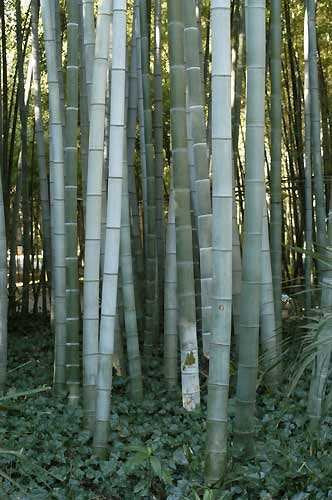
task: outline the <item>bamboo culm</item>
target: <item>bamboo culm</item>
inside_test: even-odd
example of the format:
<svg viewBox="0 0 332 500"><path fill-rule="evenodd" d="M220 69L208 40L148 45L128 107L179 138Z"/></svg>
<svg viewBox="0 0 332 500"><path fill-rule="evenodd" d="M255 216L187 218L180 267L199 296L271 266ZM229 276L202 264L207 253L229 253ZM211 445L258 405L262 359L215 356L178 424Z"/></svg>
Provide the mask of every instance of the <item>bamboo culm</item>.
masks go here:
<svg viewBox="0 0 332 500"><path fill-rule="evenodd" d="M200 396L197 339L195 309L195 296L193 262L193 251L190 206L190 184L187 157L187 138L186 115L184 45L182 11L182 5L176 0L168 0L168 23L170 74L170 101L172 152L174 175L175 203L176 238L177 276L178 323L181 351L181 363L182 395L184 408L190 411L200 406Z"/></svg>

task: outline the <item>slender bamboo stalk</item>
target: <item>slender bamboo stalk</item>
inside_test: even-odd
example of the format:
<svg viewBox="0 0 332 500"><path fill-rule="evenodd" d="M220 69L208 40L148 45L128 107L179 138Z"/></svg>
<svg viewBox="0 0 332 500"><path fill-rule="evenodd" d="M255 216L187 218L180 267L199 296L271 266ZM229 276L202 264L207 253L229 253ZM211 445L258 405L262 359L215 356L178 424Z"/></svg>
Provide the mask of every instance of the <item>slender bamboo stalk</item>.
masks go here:
<svg viewBox="0 0 332 500"><path fill-rule="evenodd" d="M85 214L86 188L87 177L88 159L89 126L89 110L88 93L86 77L86 67L85 52L83 40L83 9L82 0L79 0L79 39L80 55L79 94L79 112L80 134L80 154L81 176L81 194L83 209L83 214Z"/></svg>
<svg viewBox="0 0 332 500"><path fill-rule="evenodd" d="M5 2L0 2L1 32L1 40L2 78L2 106L3 128L2 155L3 191L3 195L5 207L5 212L6 222L8 222L9 212L9 206L10 200L9 193L10 179L9 172L8 151L9 129L9 123L8 92L8 75L7 52L7 35L8 31L6 28Z"/></svg>
<svg viewBox="0 0 332 500"><path fill-rule="evenodd" d="M313 247L313 230L312 187L311 153L311 141L310 102L309 73L309 45L308 22L308 13L306 7L305 11L304 28L304 100L305 132L305 215L305 225L306 231L305 235L306 247L307 252L305 258L305 281L306 295L305 299L307 313L311 308L311 294L312 258L311 254Z"/></svg>
<svg viewBox="0 0 332 500"><path fill-rule="evenodd" d="M282 326L281 315L281 299L282 263L281 240L282 223L281 202L281 99L281 4L280 0L272 0L271 5L270 48L271 48L270 65L271 87L271 232L271 261L273 277L273 281L276 329L280 330Z"/></svg>
<svg viewBox="0 0 332 500"><path fill-rule="evenodd" d="M198 218L197 217L198 209L196 181L196 173L194 157L191 116L189 107L188 84L186 87L186 113L187 135L187 154L190 183L191 218L193 249L193 263L194 269L195 291L196 324L198 334L202 334L202 318L201 295L201 282L199 257L200 257L197 227Z"/></svg>
<svg viewBox="0 0 332 500"><path fill-rule="evenodd" d="M326 230L325 203L321 155L320 124L320 102L318 76L317 59L316 18L315 12L316 8L316 0L307 0L309 43L309 73L311 121L311 148L312 162L315 179L314 187L315 191L317 231L317 239L320 253L331 263L331 247L332 241L328 241L328 235L332 235L330 228L332 224L332 206L329 207L329 231ZM324 264L320 269L320 280L322 289L321 302L321 308L324 316L329 315L326 320L318 335L317 353L314 362L308 402L308 412L312 428L318 428L326 386L326 382L330 363L331 345L329 341L332 325L331 313L332 307L332 274L331 265Z"/></svg>
<svg viewBox="0 0 332 500"><path fill-rule="evenodd" d="M54 35L54 28L52 22L52 15L49 0L41 0L41 8L43 23L48 75L50 125L50 167L53 184L51 191L51 202L52 250L53 264L52 281L54 293L55 335L55 363L54 384L57 392L62 392L65 387L65 284L65 239L64 216L64 170L62 124L62 118L58 74L56 62L56 43Z"/></svg>
<svg viewBox="0 0 332 500"><path fill-rule="evenodd" d="M117 311L115 321L114 345L113 366L116 370L118 376L125 377L127 374L125 355L124 351L123 332L120 327L119 314L119 296L121 292L120 289L121 289L120 282L118 285L118 298Z"/></svg>
<svg viewBox="0 0 332 500"><path fill-rule="evenodd" d="M49 193L46 162L46 156L44 134L42 119L41 93L40 86L40 69L39 65L40 59L38 33L38 0L32 0L31 6L32 26L32 54L33 76L34 111L36 135L37 157L39 177L40 200L41 204L43 248L43 259L45 263L45 268L47 272L48 281L51 282L51 245L50 222L50 214Z"/></svg>
<svg viewBox="0 0 332 500"><path fill-rule="evenodd" d="M82 0L82 17L83 21L82 25L83 29L83 45L84 49L85 69L85 76L87 88L88 103L89 117L90 117L92 88L94 79L94 73L93 75L94 68L95 46L95 33L94 10L94 0Z"/></svg>
<svg viewBox="0 0 332 500"><path fill-rule="evenodd" d="M130 384L130 392L132 400L140 401L143 396L143 387L141 365L138 337L133 272L130 229L129 208L128 185L128 169L126 155L125 155L123 167L122 203L121 220L120 243L120 261L121 279L123 299L125 328L128 362L128 368Z"/></svg>
<svg viewBox="0 0 332 500"><path fill-rule="evenodd" d="M104 123L106 90L108 70L109 42L112 0L102 0L99 6L97 21L93 77L93 82L91 90L88 168L86 204L85 266L84 271L84 306L83 329L83 365L84 369L83 388L84 406L87 426L92 430L94 426L95 412L95 390L98 367L98 340L99 318L99 292L100 258L101 214L101 198L104 152Z"/></svg>
<svg viewBox="0 0 332 500"><path fill-rule="evenodd" d="M230 351L232 320L232 233L233 187L232 139L231 114L231 43L230 20L230 0L213 0L211 5L212 59L212 127L213 215L212 237L213 249L213 264L214 274L213 278L212 325L212 335L210 341L210 351L207 427L207 448L206 477L209 482L214 482L220 479L225 472L227 448L227 416L230 363Z"/></svg>
<svg viewBox="0 0 332 500"><path fill-rule="evenodd" d="M168 18L169 52L171 86L170 91L171 124L172 153L174 168L175 206L176 228L177 281L178 321L181 349L181 369L183 406L188 410L192 410L199 406L200 402L199 373L195 310L195 295L193 265L192 231L190 215L190 186L187 157L187 140L185 86L184 43L182 11L182 5L176 0L168 0Z"/></svg>
<svg viewBox="0 0 332 500"><path fill-rule="evenodd" d="M7 247L6 240L5 219L2 184L2 175L0 175L0 312L1 310L0 319L0 394L4 391L6 382L7 370L7 323L8 305L7 282Z"/></svg>
<svg viewBox="0 0 332 500"><path fill-rule="evenodd" d="M233 156L234 172L233 187L234 191L233 200L233 242L232 283L232 296L234 339L234 343L238 351L239 322L240 312L241 272L242 274L241 249L240 244L236 201L235 192L236 185L235 180L238 176L239 134L241 119L241 108L244 68L243 69L245 48L244 39L244 7L242 1L239 1L237 7L235 25L234 29L235 33L235 40L232 77L232 138ZM237 187L239 192L239 184Z"/></svg>
<svg viewBox="0 0 332 500"><path fill-rule="evenodd" d="M320 105L319 86L317 62L316 18L315 14L316 4L316 0L307 0L308 18L309 46L309 75L310 97L311 138L311 151L312 165L314 176L314 190L316 210L317 242L319 246L318 250L324 252L324 248L327 244L326 217L325 191L323 180L323 170L321 158L320 125ZM322 274L325 269L321 269Z"/></svg>
<svg viewBox="0 0 332 500"><path fill-rule="evenodd" d="M96 409L96 422L94 438L94 448L98 456L105 457L107 450L107 444L109 432L110 397L112 385L112 370L114 346L114 333L116 313L119 263L122 183L125 141L125 92L126 70L126 0L113 0L113 29L112 70L110 100L111 111L110 116L110 143L107 209L107 218L104 267L102 297L99 348Z"/></svg>
<svg viewBox="0 0 332 500"><path fill-rule="evenodd" d="M264 133L265 73L265 0L248 0L246 11L246 43L247 65L247 106L246 129L246 175L244 235L241 301L239 337L239 358L236 399L237 398L235 426L235 431L238 442L251 449L253 445L254 419L258 362L258 351L261 267L262 225L264 182Z"/></svg>
<svg viewBox="0 0 332 500"><path fill-rule="evenodd" d="M17 163L16 182L16 190L12 206L11 215L12 215L10 227L9 238L10 255L9 264L9 314L15 313L16 309L16 273L17 269L16 264L17 236L17 227L19 216L19 210L22 192L22 151L20 150ZM24 107L27 108L29 101L32 77L32 59L30 59L24 89Z"/></svg>
<svg viewBox="0 0 332 500"><path fill-rule="evenodd" d="M107 211L107 188L109 164L109 142L110 120L110 114L111 106L110 97L112 66L111 62L112 60L112 42L113 44L112 35L112 26L111 24L109 43L109 65L107 79L104 125L104 155L102 179L102 190L101 213L101 234L100 257L100 266L101 280L102 280L104 268L105 249L106 239Z"/></svg>
<svg viewBox="0 0 332 500"><path fill-rule="evenodd" d="M18 215L21 195L22 183L22 157L20 151L17 163L16 182L16 190L14 199L12 203L12 209L11 230L9 236L10 259L9 262L9 315L14 315L17 309L16 298L16 283L17 265L16 261L17 245L17 235Z"/></svg>
<svg viewBox="0 0 332 500"><path fill-rule="evenodd" d="M165 245L164 202L163 170L164 166L163 139L163 103L161 45L162 47L161 10L161 0L154 0L154 11L155 15L154 32L154 100L153 129L155 149L155 181L156 203L157 258L158 262L158 281L159 317L159 323L162 324L163 300L164 265ZM159 332L159 324L157 324L156 332Z"/></svg>
<svg viewBox="0 0 332 500"><path fill-rule="evenodd" d="M136 38L137 60L137 64L138 108L139 131L140 153L141 175L141 180L143 212L143 247L144 259L146 254L147 234L147 162L145 142L144 110L143 93L142 62L141 37L141 27L139 9L139 5L138 0L135 3L135 28ZM145 298L145 292L144 294L144 300Z"/></svg>
<svg viewBox="0 0 332 500"><path fill-rule="evenodd" d="M145 268L146 284L145 301L146 299L144 345L145 355L150 356L152 352L152 348L156 335L157 301L156 279L157 267L156 223L155 175L154 151L154 147L152 135L152 116L149 65L149 41L147 9L147 0L139 0L139 6L141 37L141 59L143 90L144 120L144 130L146 162L147 211L145 214L146 220L147 238L145 248L145 254L146 264Z"/></svg>
<svg viewBox="0 0 332 500"><path fill-rule="evenodd" d="M200 33L197 25L195 0L183 0L184 16L184 43L187 79L188 79L188 97L193 145L197 199L197 223L200 258L201 296L203 351L207 356L209 352L209 339L211 332L211 295L212 273L212 223L209 169L204 107L204 100L201 74L200 53Z"/></svg>
<svg viewBox="0 0 332 500"><path fill-rule="evenodd" d="M58 79L59 83L60 95L61 108L63 115L63 121L65 114L65 99L64 92L65 88L64 81L64 73L62 61L62 28L61 23L62 7L60 4L60 0L54 0L52 8L53 10L54 27L55 31L56 51L56 57L58 72Z"/></svg>
<svg viewBox="0 0 332 500"><path fill-rule="evenodd" d="M266 196L264 191L263 210L262 243L261 258L261 286L260 309L260 342L263 353L263 364L266 371L265 380L270 387L276 387L280 378L280 365L276 364L280 353L279 344L279 333L276 328L274 297L270 247L268 227Z"/></svg>
<svg viewBox="0 0 332 500"><path fill-rule="evenodd" d="M77 163L78 155L77 146L78 124L78 83L79 69L78 65L79 43L78 31L79 27L79 7L76 0L67 0L68 19L67 30L67 43L68 47L66 85L67 104L66 109L66 140L64 153L65 163L65 214L66 246L66 370L67 384L69 391L69 404L78 405L80 384L80 363L79 340L80 317L78 267L77 248L78 244L77 233Z"/></svg>
<svg viewBox="0 0 332 500"><path fill-rule="evenodd" d="M134 12L133 20L130 67L129 76L129 86L127 125L127 139L128 151L127 155L128 165L128 184L132 231L132 248L135 258L134 263L135 285L135 298L138 324L142 327L143 323L143 306L144 302L143 298L144 288L144 260L140 230L139 213L135 174L135 153L136 135L138 102L138 85L137 62L137 55L136 32L135 27L136 21Z"/></svg>
<svg viewBox="0 0 332 500"><path fill-rule="evenodd" d="M20 0L16 0L15 4L16 20L16 36L18 68L18 93L20 124L21 150L22 174L25 180L22 184L22 201L23 223L23 252L24 256L23 265L23 281L22 308L21 312L26 315L29 311L29 294L30 272L30 217L29 194L29 183L27 180L29 176L28 158L27 129L27 111L24 99L24 65L22 45L22 31L21 8L21 4Z"/></svg>
<svg viewBox="0 0 332 500"><path fill-rule="evenodd" d="M164 307L164 368L165 378L169 389L173 389L177 385L178 373L178 343L177 320L177 280L176 257L176 237L175 214L175 203L173 181L173 176L171 172L169 203L168 212L168 222L166 230L166 244L165 267Z"/></svg>

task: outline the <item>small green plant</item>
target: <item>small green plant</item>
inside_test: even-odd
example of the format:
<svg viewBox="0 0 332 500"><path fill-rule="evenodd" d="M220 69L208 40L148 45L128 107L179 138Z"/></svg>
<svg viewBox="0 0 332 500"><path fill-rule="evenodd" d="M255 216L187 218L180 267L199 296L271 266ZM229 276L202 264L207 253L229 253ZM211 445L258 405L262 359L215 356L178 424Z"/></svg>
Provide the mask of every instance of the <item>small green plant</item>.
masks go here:
<svg viewBox="0 0 332 500"><path fill-rule="evenodd" d="M158 489L158 481L166 485L171 483L171 477L168 469L154 453L153 449L151 447L138 444L132 444L127 449L136 453L127 459L126 467L129 473L134 471L137 469L144 470L144 476L135 487L134 493L144 496L157 487Z"/></svg>

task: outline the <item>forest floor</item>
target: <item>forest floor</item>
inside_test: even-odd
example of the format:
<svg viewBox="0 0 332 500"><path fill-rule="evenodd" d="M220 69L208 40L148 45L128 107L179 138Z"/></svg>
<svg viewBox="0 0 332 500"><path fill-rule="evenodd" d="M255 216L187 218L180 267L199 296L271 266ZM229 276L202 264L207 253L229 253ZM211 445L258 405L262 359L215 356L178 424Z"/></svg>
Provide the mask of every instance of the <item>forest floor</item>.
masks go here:
<svg viewBox="0 0 332 500"><path fill-rule="evenodd" d="M321 425L320 440L314 443L307 430L306 406L307 388L303 382L290 397L286 397L286 383L275 396L263 388L259 390L257 405L257 438L254 458L238 456L232 444L233 415L230 420L229 467L223 483L212 490L204 487L203 470L206 418L206 382L202 390L202 409L190 414L181 409L181 394L168 394L163 381L161 358L156 357L144 371L145 399L141 404L134 404L127 398L127 380L115 376L112 397L110 456L108 460L100 460L93 456L91 438L88 432L82 430L82 410L69 408L64 398L55 397L51 390L19 397L18 393L52 385L53 355L53 344L49 330L41 317L31 317L27 321L11 320L9 336L9 370L7 399L0 399L0 499L40 500L45 499L98 499L133 500L137 498L178 500L245 499L290 499L294 500L332 498L332 417L325 417ZM231 399L230 414L234 414L234 405Z"/></svg>

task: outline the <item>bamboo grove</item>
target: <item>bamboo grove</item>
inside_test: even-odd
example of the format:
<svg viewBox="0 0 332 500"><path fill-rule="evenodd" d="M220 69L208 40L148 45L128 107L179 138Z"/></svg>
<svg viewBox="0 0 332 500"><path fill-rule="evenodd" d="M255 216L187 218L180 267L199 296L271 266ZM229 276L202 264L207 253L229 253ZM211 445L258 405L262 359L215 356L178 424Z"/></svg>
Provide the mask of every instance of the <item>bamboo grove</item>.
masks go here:
<svg viewBox="0 0 332 500"><path fill-rule="evenodd" d="M256 393L259 373L271 391L279 389L283 382L283 328L282 293L297 292L304 315L319 307L324 319L313 360L307 411L313 428L319 426L330 359L331 316L332 298L331 292L332 198L330 175L332 166L331 33L329 2L265 0L42 0L0 2L1 37L0 120L0 312L0 390L6 389L7 351L7 317L39 312L49 316L54 342L54 392L68 400L68 405L84 407L84 428L90 430L96 455L105 459L110 451L109 430L113 374L127 374L130 397L139 404L145 396L144 381L151 359L159 357L168 391L181 390L183 407L190 412L200 407L203 368L208 370L205 477L210 484L220 480L227 466L228 404L230 391L235 393L234 445L249 453L254 449ZM231 366L236 372L230 383Z"/></svg>

